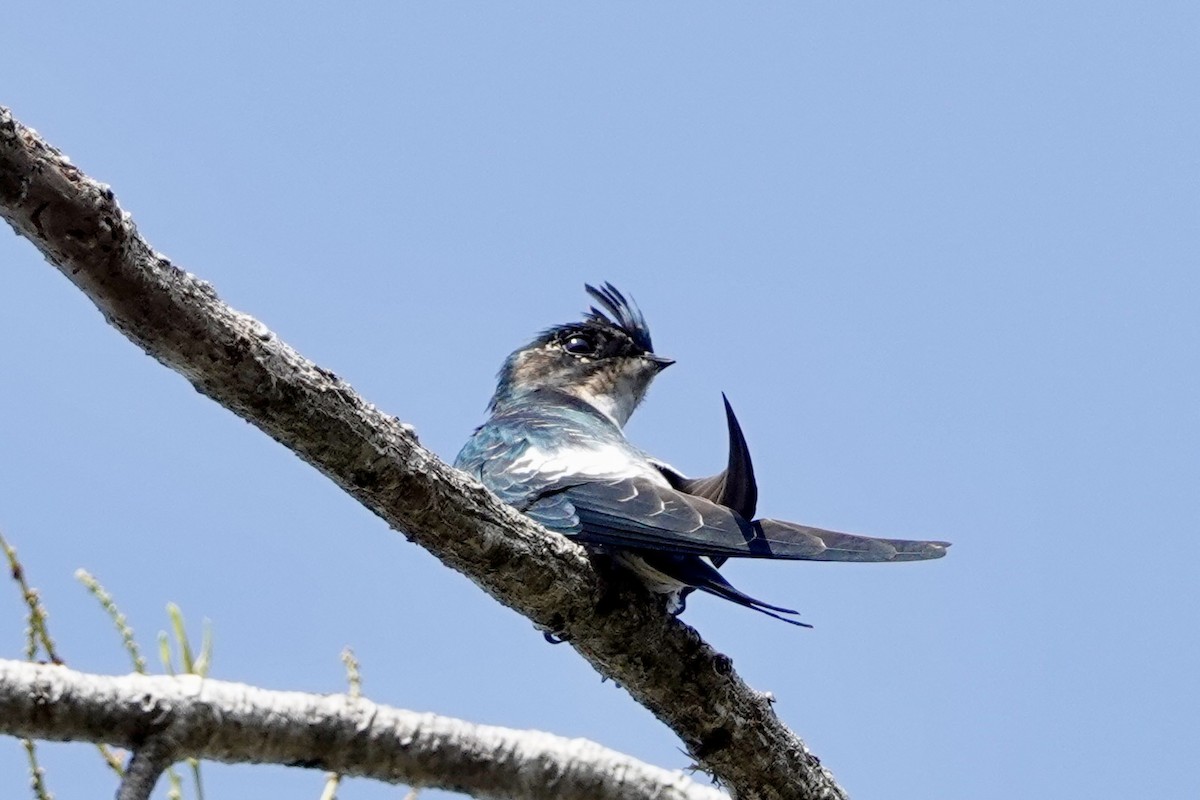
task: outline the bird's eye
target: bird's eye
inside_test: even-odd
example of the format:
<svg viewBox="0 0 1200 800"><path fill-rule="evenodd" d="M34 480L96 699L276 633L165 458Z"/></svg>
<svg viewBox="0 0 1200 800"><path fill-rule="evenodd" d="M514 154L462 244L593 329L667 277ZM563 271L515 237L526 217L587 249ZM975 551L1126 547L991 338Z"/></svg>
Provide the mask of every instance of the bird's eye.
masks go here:
<svg viewBox="0 0 1200 800"><path fill-rule="evenodd" d="M580 335L574 335L563 341L563 347L567 352L578 355L588 355L593 353L595 349L595 345L593 341L587 337Z"/></svg>

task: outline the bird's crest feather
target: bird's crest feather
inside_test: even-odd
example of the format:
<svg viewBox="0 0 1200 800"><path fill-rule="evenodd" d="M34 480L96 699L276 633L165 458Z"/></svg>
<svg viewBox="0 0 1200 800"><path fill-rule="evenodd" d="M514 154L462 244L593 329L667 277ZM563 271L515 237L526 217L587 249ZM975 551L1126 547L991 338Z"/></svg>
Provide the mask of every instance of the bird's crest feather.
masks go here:
<svg viewBox="0 0 1200 800"><path fill-rule="evenodd" d="M648 352L653 352L650 331L642 313L631 297L627 298L610 283L606 282L601 289L585 284L586 291L598 302L602 309L591 306L589 316L598 322L615 326L623 330L640 347Z"/></svg>

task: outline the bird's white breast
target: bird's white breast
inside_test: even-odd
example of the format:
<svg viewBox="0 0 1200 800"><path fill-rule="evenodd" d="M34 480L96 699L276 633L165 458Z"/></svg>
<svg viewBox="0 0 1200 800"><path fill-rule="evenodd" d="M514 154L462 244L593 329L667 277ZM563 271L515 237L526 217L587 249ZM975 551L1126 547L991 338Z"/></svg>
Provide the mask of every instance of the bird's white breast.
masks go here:
<svg viewBox="0 0 1200 800"><path fill-rule="evenodd" d="M641 400L641 394L633 391L630 387L620 386L617 391L595 392L591 391L584 385L573 390L572 393L598 410L614 422L621 429L627 422Z"/></svg>

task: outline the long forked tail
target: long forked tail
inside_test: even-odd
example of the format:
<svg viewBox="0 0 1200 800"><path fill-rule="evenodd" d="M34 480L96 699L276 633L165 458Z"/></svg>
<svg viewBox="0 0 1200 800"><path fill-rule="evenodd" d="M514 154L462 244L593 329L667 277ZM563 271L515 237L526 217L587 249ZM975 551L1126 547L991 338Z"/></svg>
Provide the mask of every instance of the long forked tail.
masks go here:
<svg viewBox="0 0 1200 800"><path fill-rule="evenodd" d="M701 558L694 556L653 552L643 552L638 555L652 568L687 586L722 598L796 626L810 628L811 625L782 615L797 615L799 611L766 603L746 594L730 584L717 569Z"/></svg>
<svg viewBox="0 0 1200 800"><path fill-rule="evenodd" d="M799 612L765 603L747 595L721 579L721 582L706 583L694 586L699 590L725 599L790 624L806 628L813 628L811 624L783 616L780 614L798 614Z"/></svg>

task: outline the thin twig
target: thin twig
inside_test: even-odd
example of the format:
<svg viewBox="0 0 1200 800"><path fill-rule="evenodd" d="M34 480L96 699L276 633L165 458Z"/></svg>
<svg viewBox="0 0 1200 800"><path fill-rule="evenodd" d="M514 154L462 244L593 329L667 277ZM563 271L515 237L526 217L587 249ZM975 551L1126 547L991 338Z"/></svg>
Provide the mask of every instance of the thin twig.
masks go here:
<svg viewBox="0 0 1200 800"><path fill-rule="evenodd" d="M47 622L48 615L41 602L37 590L32 588L27 582L24 569L18 558L15 550L0 533L0 547L4 552L9 564L11 577L17 584L28 609L28 622L25 655L28 660L35 661L39 645L52 663L61 665L63 662L49 633Z"/></svg>
<svg viewBox="0 0 1200 800"><path fill-rule="evenodd" d="M23 566L19 561L16 551L0 532L0 547L4 552L9 564L12 579L16 582L28 609L25 656L30 661L35 661L39 644L51 663L58 665L64 664L50 635L47 621L48 615L41 602L38 592L28 584ZM24 743L31 770L31 781L39 800L47 800L53 797L45 787L44 772L37 759L36 745L27 739ZM102 743L96 746L107 766L119 776L123 775L124 768L120 760L107 745Z"/></svg>
<svg viewBox="0 0 1200 800"><path fill-rule="evenodd" d="M347 673L348 689L348 696L351 702L361 696L362 680L359 663L351 647L345 647L340 655ZM320 800L336 800L337 793L343 776L338 772L328 772Z"/></svg>
<svg viewBox="0 0 1200 800"><path fill-rule="evenodd" d="M134 670L140 674L146 674L146 663L141 653L132 629L128 624L127 618L119 609L111 595L95 577L82 568L75 571L75 577L97 601L108 615L119 633L126 651L130 656Z"/></svg>

